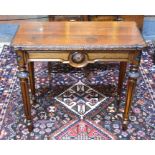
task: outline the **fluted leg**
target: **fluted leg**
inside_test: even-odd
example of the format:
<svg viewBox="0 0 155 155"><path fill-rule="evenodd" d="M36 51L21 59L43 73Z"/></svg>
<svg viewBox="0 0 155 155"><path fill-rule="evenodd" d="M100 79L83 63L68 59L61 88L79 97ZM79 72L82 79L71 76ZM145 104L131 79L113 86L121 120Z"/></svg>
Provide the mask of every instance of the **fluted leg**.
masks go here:
<svg viewBox="0 0 155 155"><path fill-rule="evenodd" d="M123 84L125 76L127 64L127 62L120 62L119 73L118 87L117 89L118 99L117 101L118 107L121 101L121 96Z"/></svg>
<svg viewBox="0 0 155 155"><path fill-rule="evenodd" d="M52 62L48 62L48 71L49 83L50 88L51 87L51 83L52 77L51 79L52 66Z"/></svg>
<svg viewBox="0 0 155 155"><path fill-rule="evenodd" d="M27 65L26 52L22 51L17 51L18 56L17 57L18 64L19 68L19 73L18 71L17 76L20 80L21 90L22 96L24 107L24 111L27 123L28 128L30 132L33 130L32 118L31 113L31 107L29 93L29 87L28 82L29 74L27 70L26 71Z"/></svg>
<svg viewBox="0 0 155 155"><path fill-rule="evenodd" d="M133 96L135 87L136 86L137 78L139 77L138 66L132 65L130 68L128 81L127 88L127 94L125 108L123 118L123 127L122 125L123 130L126 130L127 128L129 117L129 113L131 106Z"/></svg>
<svg viewBox="0 0 155 155"><path fill-rule="evenodd" d="M35 83L34 70L34 62L29 62L28 65L29 77L30 81L30 85L32 96L33 101L35 101Z"/></svg>

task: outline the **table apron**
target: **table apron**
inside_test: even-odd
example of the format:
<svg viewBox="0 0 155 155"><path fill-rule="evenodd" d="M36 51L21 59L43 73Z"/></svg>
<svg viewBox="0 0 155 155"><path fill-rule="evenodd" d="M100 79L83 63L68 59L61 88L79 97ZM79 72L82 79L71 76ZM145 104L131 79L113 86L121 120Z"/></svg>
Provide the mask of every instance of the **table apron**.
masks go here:
<svg viewBox="0 0 155 155"><path fill-rule="evenodd" d="M130 61L130 58L131 60L133 56L132 56L134 52L126 52L128 51L122 52L118 52L114 51L116 52L88 52L86 53L88 57L88 63L94 63L100 61L113 61L118 62L122 61L126 62ZM69 56L71 52L28 52L28 60L29 62L34 61L57 61L65 63L69 63Z"/></svg>

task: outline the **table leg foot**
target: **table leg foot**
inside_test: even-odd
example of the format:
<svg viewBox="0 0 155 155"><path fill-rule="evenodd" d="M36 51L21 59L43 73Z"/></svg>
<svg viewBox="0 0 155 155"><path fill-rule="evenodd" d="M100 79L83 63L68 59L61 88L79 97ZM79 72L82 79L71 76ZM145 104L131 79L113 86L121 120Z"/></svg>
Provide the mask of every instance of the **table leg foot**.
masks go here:
<svg viewBox="0 0 155 155"><path fill-rule="evenodd" d="M127 130L128 126L126 123L123 123L122 126L122 130L125 131Z"/></svg>
<svg viewBox="0 0 155 155"><path fill-rule="evenodd" d="M27 120L27 125L29 133L30 132L32 132L34 127L33 128L33 124L31 120Z"/></svg>

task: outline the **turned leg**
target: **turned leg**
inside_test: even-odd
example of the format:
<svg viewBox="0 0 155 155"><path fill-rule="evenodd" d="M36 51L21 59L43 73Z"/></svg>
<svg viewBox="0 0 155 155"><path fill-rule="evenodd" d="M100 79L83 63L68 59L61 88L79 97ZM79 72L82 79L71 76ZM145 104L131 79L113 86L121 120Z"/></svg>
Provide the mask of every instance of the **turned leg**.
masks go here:
<svg viewBox="0 0 155 155"><path fill-rule="evenodd" d="M121 96L123 84L125 76L127 64L127 62L120 62L119 73L118 85L117 92L118 96L117 101L118 107L121 101Z"/></svg>
<svg viewBox="0 0 155 155"><path fill-rule="evenodd" d="M29 77L30 81L30 85L32 96L33 101L35 101L35 84L34 71L34 62L29 62L28 65Z"/></svg>
<svg viewBox="0 0 155 155"><path fill-rule="evenodd" d="M138 66L134 65L131 65L129 73L129 76L127 86L127 94L125 108L123 118L123 127L122 125L123 130L126 130L127 128L129 116L129 113L131 106L133 96L135 87L136 86L137 78L139 77Z"/></svg>
<svg viewBox="0 0 155 155"><path fill-rule="evenodd" d="M48 62L48 71L49 83L50 88L51 86L51 78L52 66L52 62Z"/></svg>
<svg viewBox="0 0 155 155"><path fill-rule="evenodd" d="M52 67L52 63L50 62L48 62L48 75L51 76Z"/></svg>
<svg viewBox="0 0 155 155"><path fill-rule="evenodd" d="M31 113L31 107L29 93L29 89L28 80L29 74L27 70L26 71L27 65L26 52L24 51L17 51L17 60L19 68L19 73L18 71L17 76L20 80L21 90L22 96L24 107L24 111L26 118L28 128L30 132L33 130L32 118Z"/></svg>

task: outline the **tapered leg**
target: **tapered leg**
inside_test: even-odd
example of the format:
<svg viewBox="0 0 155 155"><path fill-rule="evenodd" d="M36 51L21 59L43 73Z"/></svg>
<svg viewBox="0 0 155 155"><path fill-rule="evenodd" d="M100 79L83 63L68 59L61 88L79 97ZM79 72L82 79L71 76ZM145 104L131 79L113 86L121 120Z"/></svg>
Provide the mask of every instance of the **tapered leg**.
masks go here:
<svg viewBox="0 0 155 155"><path fill-rule="evenodd" d="M30 86L33 100L35 100L35 84L34 71L34 62L29 62L28 65L29 76L30 82Z"/></svg>
<svg viewBox="0 0 155 155"><path fill-rule="evenodd" d="M24 106L24 110L27 122L28 130L31 132L33 129L32 121L31 112L31 108L29 94L28 89L29 91L28 84L28 77L22 78L21 79L20 74L28 74L25 72L20 72L17 74L19 74L21 89L22 95Z"/></svg>
<svg viewBox="0 0 155 155"><path fill-rule="evenodd" d="M24 111L27 123L28 128L30 132L33 130L32 118L31 113L31 107L29 93L29 87L28 83L29 75L28 71L26 70L27 66L27 59L26 52L24 51L17 51L17 60L19 68L19 73L18 71L17 76L20 80L21 90L22 96L24 107Z"/></svg>
<svg viewBox="0 0 155 155"><path fill-rule="evenodd" d="M50 88L51 86L51 78L52 66L52 62L48 62L48 71L49 83Z"/></svg>
<svg viewBox="0 0 155 155"><path fill-rule="evenodd" d="M126 130L127 128L129 116L129 113L131 106L133 95L137 80L137 79L139 76L138 70L138 66L132 65L130 68L128 81L127 88L127 94L125 107L124 111L123 120L123 127L122 125L123 130Z"/></svg>
<svg viewBox="0 0 155 155"><path fill-rule="evenodd" d="M51 73L51 69L52 65L51 62L48 62L48 74L50 77Z"/></svg>
<svg viewBox="0 0 155 155"><path fill-rule="evenodd" d="M123 84L125 76L127 64L127 62L120 62L119 73L118 87L117 90L118 97L117 101L118 107L121 101L121 96Z"/></svg>

